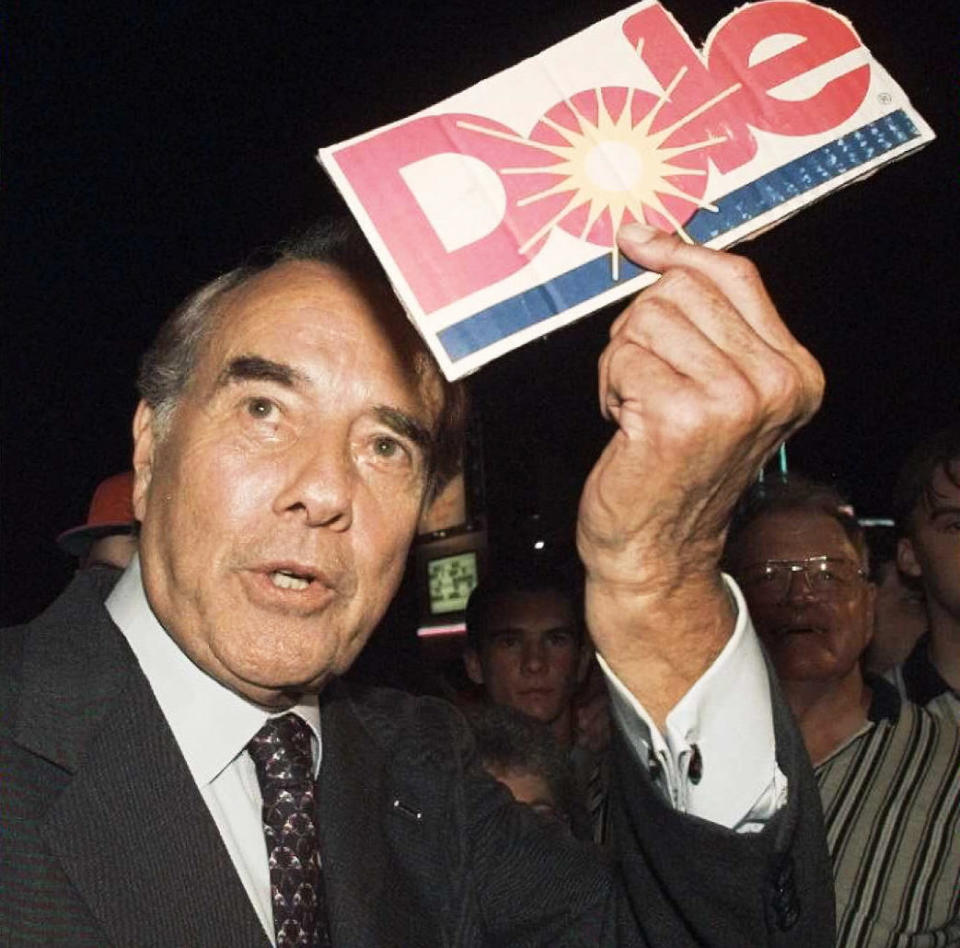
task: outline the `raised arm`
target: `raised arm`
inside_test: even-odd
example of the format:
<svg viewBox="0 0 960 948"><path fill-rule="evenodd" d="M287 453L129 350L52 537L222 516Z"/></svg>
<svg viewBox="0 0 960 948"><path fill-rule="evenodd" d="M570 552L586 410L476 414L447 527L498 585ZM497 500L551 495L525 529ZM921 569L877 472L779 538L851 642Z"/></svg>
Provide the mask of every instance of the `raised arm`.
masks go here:
<svg viewBox="0 0 960 948"><path fill-rule="evenodd" d="M659 231L636 225L621 230L620 247L627 257L663 276L634 300L611 327L611 339L599 362L600 408L618 427L586 482L579 507L578 547L586 569L586 616L595 644L610 668L662 729L666 716L720 652L733 631L734 613L720 576L719 563L727 526L738 496L782 440L812 417L822 398L823 376L817 361L791 335L777 313L754 266L744 258L691 245Z"/></svg>

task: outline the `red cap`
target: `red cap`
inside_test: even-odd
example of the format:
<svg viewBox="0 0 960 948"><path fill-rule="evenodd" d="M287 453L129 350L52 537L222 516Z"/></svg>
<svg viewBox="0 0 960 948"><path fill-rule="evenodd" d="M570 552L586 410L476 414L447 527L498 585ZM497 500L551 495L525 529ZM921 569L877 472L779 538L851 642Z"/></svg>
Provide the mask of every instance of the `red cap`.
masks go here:
<svg viewBox="0 0 960 948"><path fill-rule="evenodd" d="M98 485L93 495L85 524L69 529L58 536L57 542L61 549L74 556L81 557L85 555L93 541L108 535L132 533L136 524L132 505L133 471L127 471L107 478Z"/></svg>

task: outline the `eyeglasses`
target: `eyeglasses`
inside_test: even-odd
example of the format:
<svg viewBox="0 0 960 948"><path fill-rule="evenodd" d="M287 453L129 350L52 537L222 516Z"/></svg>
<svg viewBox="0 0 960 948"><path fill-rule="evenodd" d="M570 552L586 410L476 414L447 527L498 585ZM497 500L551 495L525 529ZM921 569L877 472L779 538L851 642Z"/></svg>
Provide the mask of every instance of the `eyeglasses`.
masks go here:
<svg viewBox="0 0 960 948"><path fill-rule="evenodd" d="M769 560L749 566L740 573L739 579L745 593L757 601L770 603L783 601L789 593L794 576L802 573L811 594L818 599L835 601L846 598L854 587L867 575L854 561L820 555L797 560Z"/></svg>

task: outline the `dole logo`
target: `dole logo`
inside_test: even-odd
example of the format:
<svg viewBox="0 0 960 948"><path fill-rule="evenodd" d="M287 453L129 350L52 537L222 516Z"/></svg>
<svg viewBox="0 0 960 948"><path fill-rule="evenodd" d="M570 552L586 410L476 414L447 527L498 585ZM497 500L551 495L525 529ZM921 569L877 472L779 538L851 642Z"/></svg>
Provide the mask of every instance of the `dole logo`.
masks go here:
<svg viewBox="0 0 960 948"><path fill-rule="evenodd" d="M704 200L710 168L723 175L743 167L758 154L757 131L778 136L806 136L830 131L846 122L863 103L870 83L870 68L852 26L832 11L797 0L767 0L738 9L715 28L700 53L659 2L644 6L624 19L620 34L661 88L657 91L614 85L586 89L555 103L527 130L518 130L485 116L460 112L423 114L337 148L333 156L425 314L441 309L529 265L554 229L612 250L613 279L617 279L616 230L623 223L638 219L685 236L684 225L700 208L715 209ZM441 183L461 176L471 180L459 193L475 195L472 201L451 204Z"/></svg>

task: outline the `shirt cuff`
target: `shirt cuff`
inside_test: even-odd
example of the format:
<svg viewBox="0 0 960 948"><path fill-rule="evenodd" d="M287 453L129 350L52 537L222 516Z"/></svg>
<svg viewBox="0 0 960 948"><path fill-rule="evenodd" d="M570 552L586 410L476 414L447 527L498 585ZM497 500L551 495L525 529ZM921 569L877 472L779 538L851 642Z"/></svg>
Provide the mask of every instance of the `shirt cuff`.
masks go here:
<svg viewBox="0 0 960 948"><path fill-rule="evenodd" d="M786 801L787 779L777 766L768 673L743 596L731 577L724 575L725 584L734 602L737 615L734 632L715 661L668 714L662 735L646 711L598 654L598 662L608 681L613 719L657 785L678 811L694 815L741 832L759 831Z"/></svg>

